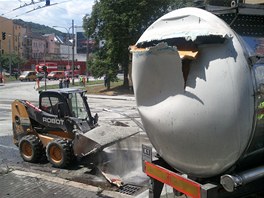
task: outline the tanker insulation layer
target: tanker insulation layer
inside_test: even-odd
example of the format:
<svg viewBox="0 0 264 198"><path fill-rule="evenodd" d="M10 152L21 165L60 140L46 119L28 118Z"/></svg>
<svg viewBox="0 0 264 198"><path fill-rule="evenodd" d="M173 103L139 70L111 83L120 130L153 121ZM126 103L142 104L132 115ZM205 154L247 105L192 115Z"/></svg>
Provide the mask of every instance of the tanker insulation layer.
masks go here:
<svg viewBox="0 0 264 198"><path fill-rule="evenodd" d="M263 155L264 147L263 117L261 111L264 94L258 91L264 81L264 69L263 59L250 58L242 40L224 21L213 14L204 10L196 8L183 8L166 14L155 22L145 31L131 51L133 53L132 72L133 83L138 109L145 129L152 144L163 159L174 168L179 171L198 178L208 178L224 173L238 164L246 164L248 161L258 163L256 159Z"/></svg>

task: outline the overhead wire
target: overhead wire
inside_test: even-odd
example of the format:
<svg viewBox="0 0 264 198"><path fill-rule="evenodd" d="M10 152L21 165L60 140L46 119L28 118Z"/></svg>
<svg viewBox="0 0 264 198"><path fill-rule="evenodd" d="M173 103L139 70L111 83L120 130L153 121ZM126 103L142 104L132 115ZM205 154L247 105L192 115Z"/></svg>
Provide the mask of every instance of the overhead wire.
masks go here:
<svg viewBox="0 0 264 198"><path fill-rule="evenodd" d="M10 19L13 19L26 14L37 10L40 9L56 5L64 3L71 1L73 0L67 0L60 2L56 2L52 4L48 5L50 6L43 5L45 6L38 6L38 7L27 11L23 13L19 14L12 18ZM46 1L44 0L40 0L36 2L33 0L32 1L32 2L28 4L26 3L22 6L15 8L5 13L2 13L1 16L3 16L10 13L26 7L35 5L36 4L41 3Z"/></svg>
<svg viewBox="0 0 264 198"><path fill-rule="evenodd" d="M20 4L20 6L13 9L5 13L0 14L3 16L17 10L25 7L37 4L46 1L44 0L39 0L38 2L34 2L34 0L31 1L31 3L24 3L24 5L21 5L22 1L20 0L19 0Z"/></svg>
<svg viewBox="0 0 264 198"><path fill-rule="evenodd" d="M19 9L22 8L32 5L33 5L46 1L44 0L39 0L38 2L34 2L34 0L32 0L31 3L26 4L28 3L26 3L23 5L22 6L20 5L21 6L14 9L12 10L14 11Z"/></svg>

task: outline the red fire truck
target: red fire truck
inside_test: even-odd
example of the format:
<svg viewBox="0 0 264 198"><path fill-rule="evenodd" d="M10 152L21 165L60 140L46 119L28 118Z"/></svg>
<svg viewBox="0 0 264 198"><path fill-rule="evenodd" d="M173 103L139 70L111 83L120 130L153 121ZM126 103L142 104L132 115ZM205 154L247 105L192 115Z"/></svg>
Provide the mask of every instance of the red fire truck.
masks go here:
<svg viewBox="0 0 264 198"><path fill-rule="evenodd" d="M56 62L47 62L43 63L40 63L34 67L37 73L37 76L43 76L40 74L43 74L44 76L43 66L46 66L48 74L53 71L63 71L65 72L65 76L67 76L71 77L72 75L72 71L70 66L68 64L67 66L63 65L58 65L58 63ZM74 68L74 77L78 77L80 74L80 66L76 66L76 68Z"/></svg>
<svg viewBox="0 0 264 198"><path fill-rule="evenodd" d="M50 73L52 71L56 71L60 70L58 68L58 64L55 62L44 62L46 63L41 63L37 65L36 66L35 68L36 72L44 72L42 68L44 65L47 67L47 72Z"/></svg>

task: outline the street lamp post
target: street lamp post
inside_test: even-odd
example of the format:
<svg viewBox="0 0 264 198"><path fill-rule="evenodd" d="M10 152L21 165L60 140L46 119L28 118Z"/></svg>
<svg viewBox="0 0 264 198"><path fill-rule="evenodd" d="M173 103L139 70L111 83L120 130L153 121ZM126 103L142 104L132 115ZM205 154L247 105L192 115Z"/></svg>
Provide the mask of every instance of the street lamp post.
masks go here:
<svg viewBox="0 0 264 198"><path fill-rule="evenodd" d="M69 44L69 40L70 38L69 33L68 31L67 37L68 37L66 41L67 42L68 52L67 58L68 60L68 66L69 64L70 55Z"/></svg>
<svg viewBox="0 0 264 198"><path fill-rule="evenodd" d="M70 35L69 30L70 32L71 27L68 28L60 26L51 26L54 28L64 28L67 32L67 44L68 50L67 54L68 52L67 58L68 56L67 60L68 58L68 66L69 64L69 59L70 55L69 44Z"/></svg>
<svg viewBox="0 0 264 198"><path fill-rule="evenodd" d="M72 45L72 85L74 85L74 47L75 43L74 34L74 20L72 20L72 26L67 28L68 27L58 26L54 26L52 27L63 28L67 31L68 39L70 38L70 29L72 29L73 40ZM67 41L68 49L68 66L69 64L69 59L70 53L69 48L69 44Z"/></svg>
<svg viewBox="0 0 264 198"><path fill-rule="evenodd" d="M74 20L72 20L72 32L73 38L72 53L72 85L74 85L74 48L75 44L74 31Z"/></svg>

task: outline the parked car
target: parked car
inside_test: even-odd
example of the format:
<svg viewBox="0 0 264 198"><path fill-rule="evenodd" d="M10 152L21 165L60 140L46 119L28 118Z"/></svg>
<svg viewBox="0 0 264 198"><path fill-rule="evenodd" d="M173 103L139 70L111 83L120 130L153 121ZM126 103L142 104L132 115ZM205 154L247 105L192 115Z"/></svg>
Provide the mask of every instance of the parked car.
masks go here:
<svg viewBox="0 0 264 198"><path fill-rule="evenodd" d="M4 72L5 77L10 77L10 73L6 72Z"/></svg>
<svg viewBox="0 0 264 198"><path fill-rule="evenodd" d="M37 77L36 74L36 72L34 71L25 71L19 76L19 80L22 81L35 81Z"/></svg>
<svg viewBox="0 0 264 198"><path fill-rule="evenodd" d="M72 71L65 71L65 77L67 77L71 78L72 76ZM77 78L79 77L79 71L76 71L75 69L74 73L74 77Z"/></svg>
<svg viewBox="0 0 264 198"><path fill-rule="evenodd" d="M49 80L54 79L54 80L61 79L65 78L65 74L64 71L51 71L53 72L49 73L47 77Z"/></svg>

